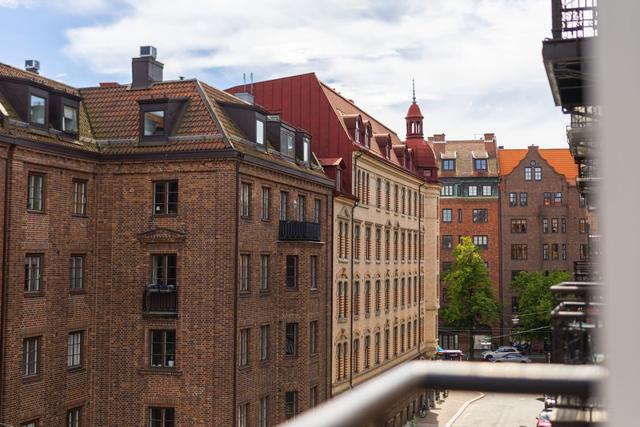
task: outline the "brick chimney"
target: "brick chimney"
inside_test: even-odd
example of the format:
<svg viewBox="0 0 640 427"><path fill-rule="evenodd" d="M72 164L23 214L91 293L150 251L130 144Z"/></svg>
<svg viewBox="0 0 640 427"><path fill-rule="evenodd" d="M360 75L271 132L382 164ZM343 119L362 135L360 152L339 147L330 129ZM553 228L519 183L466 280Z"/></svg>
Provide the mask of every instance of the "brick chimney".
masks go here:
<svg viewBox="0 0 640 427"><path fill-rule="evenodd" d="M487 141L493 141L495 138L495 133L484 133L484 140Z"/></svg>
<svg viewBox="0 0 640 427"><path fill-rule="evenodd" d="M433 139L434 142L445 142L445 134L443 133L441 134L434 134Z"/></svg>
<svg viewBox="0 0 640 427"><path fill-rule="evenodd" d="M131 88L134 89L150 87L154 82L161 82L163 79L163 64L156 60L157 52L156 48L152 46L140 46L140 56L132 59L132 81Z"/></svg>

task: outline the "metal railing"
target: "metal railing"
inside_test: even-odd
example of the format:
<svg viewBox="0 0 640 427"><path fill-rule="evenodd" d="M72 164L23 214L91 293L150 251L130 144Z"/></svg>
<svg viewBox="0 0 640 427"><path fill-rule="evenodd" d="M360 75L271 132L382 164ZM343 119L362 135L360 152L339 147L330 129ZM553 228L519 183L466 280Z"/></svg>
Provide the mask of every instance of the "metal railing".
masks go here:
<svg viewBox="0 0 640 427"><path fill-rule="evenodd" d="M144 289L143 304L143 311L148 314L171 315L177 314L178 308L178 299L176 285L167 286L149 285Z"/></svg>
<svg viewBox="0 0 640 427"><path fill-rule="evenodd" d="M320 241L321 235L319 223L299 221L281 220L279 224L279 240L288 241Z"/></svg>
<svg viewBox="0 0 640 427"><path fill-rule="evenodd" d="M369 381L314 408L283 424L287 427L331 427L372 425L384 425L385 409L391 407L397 400L413 392L424 389L487 391L513 393L539 393L567 395L587 398L595 395L597 387L606 379L607 371L601 366L576 366L540 364L521 364L513 365L464 362L412 361L384 373Z"/></svg>

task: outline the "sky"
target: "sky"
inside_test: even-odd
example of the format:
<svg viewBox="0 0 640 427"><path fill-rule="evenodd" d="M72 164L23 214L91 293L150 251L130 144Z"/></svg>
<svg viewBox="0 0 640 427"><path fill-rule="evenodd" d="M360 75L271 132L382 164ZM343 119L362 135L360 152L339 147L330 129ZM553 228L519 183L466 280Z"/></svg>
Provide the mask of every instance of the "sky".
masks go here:
<svg viewBox="0 0 640 427"><path fill-rule="evenodd" d="M78 87L93 86L106 81L131 82L131 58L138 55L140 45L154 45L158 50L158 60L164 63L164 79L196 77L222 89L242 83L243 73L253 73L255 81L311 72L405 138L404 118L412 98L412 79L415 79L416 97L424 116L424 136L445 132L447 139L476 139L486 132L495 132L499 144L511 149L531 145L568 148L565 137L566 116L554 105L541 57L542 40L550 36L551 0L176 0L0 0L0 26L4 33L0 62L23 68L25 59L39 59L43 75Z"/></svg>

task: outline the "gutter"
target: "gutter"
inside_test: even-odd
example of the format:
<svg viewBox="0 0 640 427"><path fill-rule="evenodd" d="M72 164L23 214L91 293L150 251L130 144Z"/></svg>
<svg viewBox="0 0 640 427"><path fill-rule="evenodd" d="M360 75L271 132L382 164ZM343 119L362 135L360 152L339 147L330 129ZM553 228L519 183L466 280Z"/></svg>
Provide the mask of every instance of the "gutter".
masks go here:
<svg viewBox="0 0 640 427"><path fill-rule="evenodd" d="M354 249L355 245L354 238L354 213L356 208L359 204L359 198L355 198L351 211L351 234L350 263L350 312L349 355L349 387L353 389L353 343L354 303L353 297L354 295ZM359 150L353 158L354 163L352 173L353 171L352 184L352 193L354 186L354 181L358 185L357 179L353 179L357 176L357 159L365 153Z"/></svg>
<svg viewBox="0 0 640 427"><path fill-rule="evenodd" d="M418 340L418 355L421 355L421 344L423 337L421 323L421 303L422 299L421 296L426 296L426 292L424 292L424 283L422 271L422 256L424 248L423 248L421 228L423 212L423 205L420 201L422 194L421 189L425 184L423 181L419 186L418 192L419 196L418 203L420 203L418 210L419 213L418 218L418 257L419 274L418 275L419 282L418 307L418 326L420 333ZM417 333L415 330L413 334ZM437 325L435 325L436 329Z"/></svg>

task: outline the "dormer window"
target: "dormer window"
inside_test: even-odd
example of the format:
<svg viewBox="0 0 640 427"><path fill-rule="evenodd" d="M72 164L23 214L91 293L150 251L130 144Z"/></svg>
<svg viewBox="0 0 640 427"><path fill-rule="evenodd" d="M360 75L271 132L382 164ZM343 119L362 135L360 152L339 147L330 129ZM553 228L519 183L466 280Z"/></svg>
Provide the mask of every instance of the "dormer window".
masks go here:
<svg viewBox="0 0 640 427"><path fill-rule="evenodd" d="M144 114L144 136L161 136L165 135L165 114L164 110L156 110L152 111L146 111Z"/></svg>
<svg viewBox="0 0 640 427"><path fill-rule="evenodd" d="M281 142L282 150L283 154L293 158L295 155L295 150L294 133L288 129L282 128L281 131Z"/></svg>
<svg viewBox="0 0 640 427"><path fill-rule="evenodd" d="M359 120L356 120L355 125L355 135L354 133L356 143L360 143L360 129Z"/></svg>
<svg viewBox="0 0 640 427"><path fill-rule="evenodd" d="M262 145L264 145L264 122L261 120L256 120L256 143Z"/></svg>
<svg viewBox="0 0 640 427"><path fill-rule="evenodd" d="M369 131L368 127L365 127L365 137L364 135L365 141L364 140L365 147L367 147L368 149L370 142L370 138Z"/></svg>
<svg viewBox="0 0 640 427"><path fill-rule="evenodd" d="M390 156L391 148L390 144L387 144L386 149L386 158L389 159L390 159Z"/></svg>
<svg viewBox="0 0 640 427"><path fill-rule="evenodd" d="M303 161L307 163L309 163L310 159L310 140L307 136L303 137Z"/></svg>
<svg viewBox="0 0 640 427"><path fill-rule="evenodd" d="M70 106L64 105L63 110L62 131L69 133L78 133L78 109Z"/></svg>
<svg viewBox="0 0 640 427"><path fill-rule="evenodd" d="M44 126L46 124L46 120L45 116L46 112L46 99L42 97L34 95L30 95L30 102L29 111L30 113L29 120L31 123Z"/></svg>

